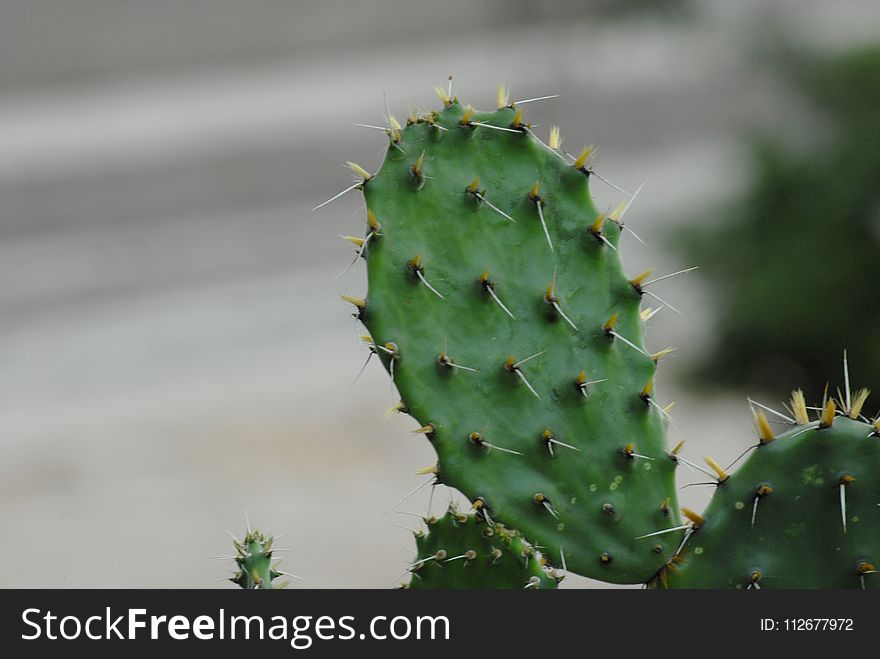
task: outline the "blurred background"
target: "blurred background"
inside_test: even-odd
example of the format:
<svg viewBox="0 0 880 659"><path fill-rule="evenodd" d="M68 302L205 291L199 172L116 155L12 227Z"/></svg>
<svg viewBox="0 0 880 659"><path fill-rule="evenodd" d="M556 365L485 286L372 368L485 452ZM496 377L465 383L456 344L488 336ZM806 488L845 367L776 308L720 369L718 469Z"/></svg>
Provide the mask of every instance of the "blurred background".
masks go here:
<svg viewBox="0 0 880 659"><path fill-rule="evenodd" d="M383 417L392 400L387 377L376 362L350 387L366 356L341 293L364 293L363 264L335 282L353 252L337 235L361 232L364 213L357 193L313 213L310 209L350 184L343 160L378 167L386 138L353 123L382 124L385 94L393 114L438 104L431 88L453 75L456 94L477 106L492 107L498 81L511 85L514 99L558 93L560 98L525 107L541 138L559 123L571 150L592 142L602 147L596 171L627 190L646 184L626 220L647 242L626 241L623 261L633 275L652 265L661 274L698 264L700 271L666 281L657 292L683 312L664 310L652 321L649 348L680 347L660 372L658 398L677 402L670 440L686 439L693 460L709 452L723 464L732 461L754 438L745 392L774 405L800 384L814 400L826 380L841 384L841 352L848 347L855 384L880 385L880 346L871 337L880 320L876 292L880 277L880 51L880 5L875 0L675 1L572 0L559 2L378 0L370 3L263 0L0 0L0 564L0 586L203 587L230 574L231 563L208 559L232 550L224 529L243 534L245 510L256 528L286 534L284 568L307 578L309 587L390 587L413 558L409 516L384 512L422 480L411 473L434 460L429 444L411 436L412 419ZM705 486L682 489L683 503L700 510L711 493ZM596 180L593 191L601 208L618 202L620 193ZM425 512L429 493L422 490L398 509ZM438 487L433 510L439 514L452 494ZM570 578L567 587L590 585L585 579Z"/></svg>

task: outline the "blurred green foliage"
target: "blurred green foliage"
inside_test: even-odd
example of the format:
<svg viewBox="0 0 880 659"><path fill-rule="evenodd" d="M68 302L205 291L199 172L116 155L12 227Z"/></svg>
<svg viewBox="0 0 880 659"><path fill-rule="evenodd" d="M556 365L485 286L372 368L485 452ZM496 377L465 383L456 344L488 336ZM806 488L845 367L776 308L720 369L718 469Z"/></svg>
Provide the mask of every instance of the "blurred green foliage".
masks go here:
<svg viewBox="0 0 880 659"><path fill-rule="evenodd" d="M689 228L677 237L688 259L703 266L699 272L709 280L715 307L715 324L712 341L697 372L699 382L755 388L780 393L794 386L805 386L810 396L819 396L826 381L841 382L841 353L847 348L854 385L880 387L880 108L880 47L851 52L828 59L800 58L787 68L796 89L817 113L815 131L795 144L774 137L754 145L752 176L744 195L722 211L722 221Z"/></svg>

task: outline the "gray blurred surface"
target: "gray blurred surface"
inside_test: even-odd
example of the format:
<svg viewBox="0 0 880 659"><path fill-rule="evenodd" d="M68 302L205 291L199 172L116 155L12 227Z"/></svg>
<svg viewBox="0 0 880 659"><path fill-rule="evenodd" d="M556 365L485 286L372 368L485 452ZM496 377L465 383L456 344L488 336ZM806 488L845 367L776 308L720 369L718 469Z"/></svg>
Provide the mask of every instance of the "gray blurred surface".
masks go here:
<svg viewBox="0 0 880 659"><path fill-rule="evenodd" d="M810 47L837 48L878 37L880 6L871 0L729 3L717 0L672 15L608 15L602 3L412 2L342 2L0 1L0 563L0 586L201 586L228 573L228 565L206 558L230 551L225 529L242 532L244 508L258 527L287 534L285 567L317 586L390 587L410 559L409 517L382 513L420 480L411 473L434 460L429 445L411 437L412 419L382 417L393 399L386 376L374 362L353 389L349 385L366 357L339 293L363 293L365 277L360 263L344 280L331 281L352 256L337 234L359 232L364 214L354 193L312 215L308 210L347 185L346 158L374 168L380 163L383 137L352 123L381 123L385 92L394 114L403 117L408 104L435 106L431 85L454 73L457 94L477 105L490 106L498 80L509 82L516 98L561 92L561 98L528 108L540 136L559 123L570 148L599 143L598 171L627 189L646 186L626 220L648 243L627 242L623 251L630 272L656 265L659 274L684 267L662 250L666 230L735 191L743 178L740 136L746 126L784 126L796 113L756 44L768 28ZM676 396L676 378L689 350L663 367L657 393L663 402L678 398L671 440L686 438L694 460L710 452L722 463L736 457L752 436L745 401ZM698 345L705 327L704 291L680 277L661 290L685 315L664 311L653 320L650 347ZM684 503L701 509L708 488L683 489ZM619 194L597 182L594 191L601 205L617 203ZM425 511L428 492L421 492L399 509ZM434 495L435 513L449 496L441 487Z"/></svg>

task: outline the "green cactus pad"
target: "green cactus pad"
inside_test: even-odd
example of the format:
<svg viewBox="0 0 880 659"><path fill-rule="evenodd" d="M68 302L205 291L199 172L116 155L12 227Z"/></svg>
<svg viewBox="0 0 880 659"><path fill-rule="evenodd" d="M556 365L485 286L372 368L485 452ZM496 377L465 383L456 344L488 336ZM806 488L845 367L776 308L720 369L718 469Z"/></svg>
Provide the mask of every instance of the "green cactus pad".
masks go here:
<svg viewBox="0 0 880 659"><path fill-rule="evenodd" d="M475 514L462 514L453 507L443 517L426 520L428 530L416 533L417 560L411 569L411 581L405 588L420 589L524 589L555 588L563 576L545 562L541 554L516 531L499 524L491 525Z"/></svg>
<svg viewBox="0 0 880 659"><path fill-rule="evenodd" d="M233 540L236 551L235 561L237 566L236 573L229 579L244 589L271 589L284 588L284 584L272 583L284 574L276 569L277 565L273 564L273 537L268 537L257 531L248 531L243 540Z"/></svg>
<svg viewBox="0 0 880 659"><path fill-rule="evenodd" d="M372 177L361 169L369 222L363 255L368 263L368 299L354 300L377 353L395 381L406 411L422 424L438 455L438 481L458 489L480 504L480 515L519 529L556 560L563 550L573 572L615 583L643 583L661 567L682 538L674 532L650 543L636 537L678 524L673 462L666 451L664 414L651 397L656 364L644 346L645 322L640 314L642 278L631 281L623 272L617 250L623 229L619 210L604 222L591 201L589 164L576 168L564 154L539 142L512 107L475 113L453 100L440 112L412 119L403 130L388 130L393 140L380 171Z"/></svg>
<svg viewBox="0 0 880 659"><path fill-rule="evenodd" d="M689 539L680 559L653 583L674 588L880 588L880 574L873 573L880 561L880 439L876 427L843 416L835 418L831 427L819 428L819 422L798 426L754 449L740 468L726 480L719 484L700 526ZM841 492L846 501L844 522Z"/></svg>

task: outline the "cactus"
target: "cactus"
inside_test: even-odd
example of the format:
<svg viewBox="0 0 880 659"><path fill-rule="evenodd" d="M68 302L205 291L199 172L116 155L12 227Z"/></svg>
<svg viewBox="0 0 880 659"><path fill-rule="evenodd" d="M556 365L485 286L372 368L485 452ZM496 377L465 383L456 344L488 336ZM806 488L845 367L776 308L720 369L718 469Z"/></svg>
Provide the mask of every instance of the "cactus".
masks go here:
<svg viewBox="0 0 880 659"><path fill-rule="evenodd" d="M624 276L618 254L625 204L607 215L596 210L589 194L591 148L570 162L560 150L556 131L549 146L537 139L517 107L503 100L495 112L477 112L446 96L443 111L410 118L404 129L391 119L389 151L375 176L351 162L359 177L369 213L365 238L354 241L368 265L369 290L365 299L347 298L370 333L366 338L389 372L402 397L400 408L415 417L437 452L436 480L465 492L483 517L513 526L557 557L563 550L573 571L617 583L642 583L662 565L679 541L673 534L648 545L634 538L654 529L678 524L673 460L669 460L665 442L665 413L654 399L653 386L657 359L643 345L645 320L638 310L649 275Z"/></svg>
<svg viewBox="0 0 880 659"><path fill-rule="evenodd" d="M426 519L427 531L416 531L417 560L410 568L411 580L404 588L421 589L523 589L555 588L564 575L546 563L546 559L516 531L501 524L490 525L481 517L472 513L465 515L452 506L443 517Z"/></svg>
<svg viewBox="0 0 880 659"><path fill-rule="evenodd" d="M794 427L775 438L763 415L759 415L760 440L743 465L733 474L720 480L707 511L692 522L686 552L658 574L652 584L674 588L880 588L880 579L871 577L880 561L880 481L877 477L877 467L880 463L880 426L858 420L866 392L857 394L836 417L836 402L828 400L818 419L810 422L802 396L796 391L792 401Z"/></svg>
<svg viewBox="0 0 880 659"><path fill-rule="evenodd" d="M570 571L608 582L683 588L746 587L874 587L880 529L880 425L861 416L867 390L851 395L847 371L845 396L822 402L819 419L811 422L802 392L792 397L792 418L774 411L797 427L776 438L762 410L756 414L760 442L735 474L706 458L718 488L704 515L677 506L674 474L681 457L681 444L669 451L665 437L668 414L654 398L656 364L669 350L651 353L644 346L645 325L654 312L639 307L653 282L648 271L628 279L618 258L627 202L608 213L598 213L590 198L591 147L574 157L563 151L556 127L546 145L536 137L518 105L500 91L496 112L477 112L441 89L442 111L410 116L405 128L389 116L389 145L382 168L375 174L349 162L359 181L345 190L362 189L367 205L365 238L348 237L368 266L367 297L345 297L369 333L363 338L388 371L402 398L393 409L412 415L437 453L437 464L424 470L433 480L461 490L473 503L473 518L451 511L420 537L411 587L522 587L523 573L504 575L485 561L467 561L482 529L519 543L524 535L550 559L567 560ZM450 546L470 570L448 570ZM529 568L537 579L548 578L539 562Z"/></svg>
<svg viewBox="0 0 880 659"><path fill-rule="evenodd" d="M267 536L260 532L249 529L243 540L233 537L233 543L237 554L233 558L237 567L235 574L228 580L247 590L258 589L282 589L287 587L286 583L275 581L280 577L284 575L299 579L294 575L278 570L278 562L273 559L273 546L275 538L271 536Z"/></svg>

